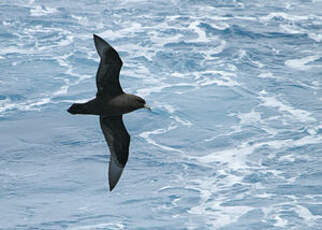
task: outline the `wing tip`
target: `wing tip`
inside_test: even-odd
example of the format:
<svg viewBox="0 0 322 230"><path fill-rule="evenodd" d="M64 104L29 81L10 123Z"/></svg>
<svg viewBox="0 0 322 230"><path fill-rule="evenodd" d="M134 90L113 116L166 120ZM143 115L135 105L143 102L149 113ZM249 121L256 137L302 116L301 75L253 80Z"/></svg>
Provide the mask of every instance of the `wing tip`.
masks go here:
<svg viewBox="0 0 322 230"><path fill-rule="evenodd" d="M95 46L100 57L102 58L104 50L107 48L110 48L110 45L103 39L99 36L95 34L93 34L93 38Z"/></svg>
<svg viewBox="0 0 322 230"><path fill-rule="evenodd" d="M112 191L118 182L122 174L124 167L120 167L116 164L115 159L114 160L113 157L110 159L109 170L109 187L110 191Z"/></svg>
<svg viewBox="0 0 322 230"><path fill-rule="evenodd" d="M109 183L109 190L111 193L114 188L116 184L112 185L114 184Z"/></svg>
<svg viewBox="0 0 322 230"><path fill-rule="evenodd" d="M96 34L93 34L93 38L95 42L96 39L103 39Z"/></svg>

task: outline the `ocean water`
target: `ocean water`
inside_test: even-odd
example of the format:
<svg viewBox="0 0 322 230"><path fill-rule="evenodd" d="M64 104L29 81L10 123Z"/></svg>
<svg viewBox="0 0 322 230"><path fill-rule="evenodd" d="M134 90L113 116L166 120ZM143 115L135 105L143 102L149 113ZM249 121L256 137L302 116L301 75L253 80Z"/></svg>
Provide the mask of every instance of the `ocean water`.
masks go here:
<svg viewBox="0 0 322 230"><path fill-rule="evenodd" d="M0 2L0 229L78 230L107 229L159 230L163 229L186 230L263 230L317 230L322 229L322 52L322 1L215 0L211 1L181 0L139 0L105 1L73 0L69 1L11 0ZM119 53L124 63L120 79L124 91L142 96L151 106L154 112L140 110L124 116L125 123L131 136L130 157L121 179L112 193L108 191L107 174L109 153L96 116L72 116L65 111L74 101L86 101L96 94L95 77L99 59L92 40L93 32L106 39Z"/></svg>

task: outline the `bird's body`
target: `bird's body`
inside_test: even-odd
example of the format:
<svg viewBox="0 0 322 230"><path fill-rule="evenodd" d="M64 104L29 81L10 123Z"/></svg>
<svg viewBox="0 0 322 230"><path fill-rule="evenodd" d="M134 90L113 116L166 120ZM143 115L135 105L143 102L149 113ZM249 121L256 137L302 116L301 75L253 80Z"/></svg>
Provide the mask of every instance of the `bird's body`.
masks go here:
<svg viewBox="0 0 322 230"><path fill-rule="evenodd" d="M120 85L119 78L119 74L123 63L115 49L109 45L106 41L94 34L94 44L101 59L96 76L97 93L95 98L85 103L74 103L68 110L69 113L74 114L81 114L96 115L100 116L100 124L106 141L110 150L111 154L109 166L109 180L110 190L112 190L117 183L127 162L129 153L130 136L125 127L122 120L122 115L141 108L146 108L150 109L146 104L145 100L135 95L124 93Z"/></svg>
<svg viewBox="0 0 322 230"><path fill-rule="evenodd" d="M137 109L145 107L140 101L140 98L134 95L130 94L122 93L123 94L113 97L114 98L97 97L85 103L74 103L72 107L68 111L73 114L84 114L95 115L112 116L116 116L124 114L129 113Z"/></svg>

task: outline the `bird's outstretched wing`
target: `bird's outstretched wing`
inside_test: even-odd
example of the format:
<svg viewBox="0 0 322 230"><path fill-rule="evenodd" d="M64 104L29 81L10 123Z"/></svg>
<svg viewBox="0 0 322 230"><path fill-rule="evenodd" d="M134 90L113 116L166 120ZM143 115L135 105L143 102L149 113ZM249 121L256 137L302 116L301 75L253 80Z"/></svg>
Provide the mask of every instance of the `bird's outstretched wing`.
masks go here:
<svg viewBox="0 0 322 230"><path fill-rule="evenodd" d="M98 97L103 97L112 98L119 95L123 93L119 80L119 76L120 70L122 66L122 61L115 49L111 46L108 43L98 36L93 34L95 46L100 57L101 58L98 70L96 76L96 82L98 91L97 94Z"/></svg>
<svg viewBox="0 0 322 230"><path fill-rule="evenodd" d="M109 169L109 180L110 192L114 188L118 181L120 177L128 159L129 152L130 136L127 131L123 123L122 119L122 115L118 116L100 116L100 124L111 154L110 158Z"/></svg>

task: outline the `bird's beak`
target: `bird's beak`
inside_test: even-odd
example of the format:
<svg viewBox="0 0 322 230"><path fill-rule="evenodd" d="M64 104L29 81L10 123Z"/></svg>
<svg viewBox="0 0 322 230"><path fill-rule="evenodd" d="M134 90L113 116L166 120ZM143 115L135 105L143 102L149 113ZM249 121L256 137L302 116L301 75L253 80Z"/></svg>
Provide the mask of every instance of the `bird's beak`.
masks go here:
<svg viewBox="0 0 322 230"><path fill-rule="evenodd" d="M151 112L152 111L151 107L145 104L144 107L146 109L150 111Z"/></svg>

